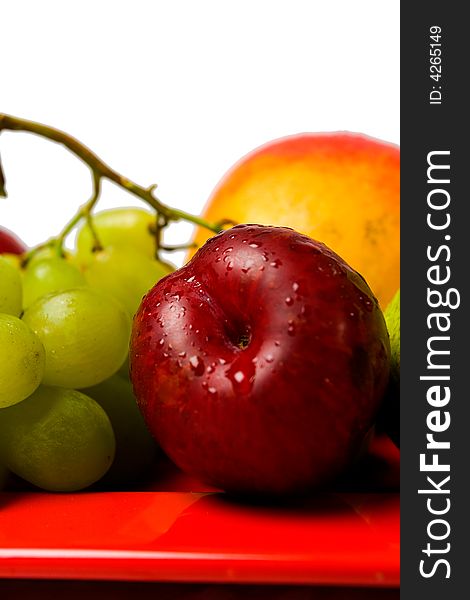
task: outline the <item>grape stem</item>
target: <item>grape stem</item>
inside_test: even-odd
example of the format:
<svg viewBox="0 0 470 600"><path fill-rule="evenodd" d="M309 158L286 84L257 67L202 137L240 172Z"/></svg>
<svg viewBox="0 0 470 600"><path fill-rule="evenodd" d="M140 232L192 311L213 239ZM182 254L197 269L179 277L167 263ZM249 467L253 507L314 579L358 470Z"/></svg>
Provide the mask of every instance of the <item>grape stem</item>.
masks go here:
<svg viewBox="0 0 470 600"><path fill-rule="evenodd" d="M107 165L92 151L75 138L62 131L46 125L5 114L0 113L0 131L17 131L31 133L48 139L62 145L87 165L91 171L93 183L93 192L90 198L77 212L70 220L56 238L51 239L40 246L55 246L59 254L63 254L63 246L66 237L82 220L86 221L92 233L94 242L94 249L100 249L101 245L93 225L92 212L100 196L102 179L107 179L142 200L155 210L157 214L156 236L157 252L162 247L161 240L161 230L171 222L183 220L203 227L218 234L225 224L234 224L229 219L216 223L209 222L202 218L164 204L155 196L154 192L157 186L153 184L148 187L144 187L130 180ZM0 159L0 196L6 197L5 178Z"/></svg>

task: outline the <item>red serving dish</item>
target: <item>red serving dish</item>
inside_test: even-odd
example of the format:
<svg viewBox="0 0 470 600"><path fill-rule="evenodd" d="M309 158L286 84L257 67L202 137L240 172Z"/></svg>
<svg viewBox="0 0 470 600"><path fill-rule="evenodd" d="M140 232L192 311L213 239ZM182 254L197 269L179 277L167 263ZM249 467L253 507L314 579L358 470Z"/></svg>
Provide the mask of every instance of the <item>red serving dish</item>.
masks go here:
<svg viewBox="0 0 470 600"><path fill-rule="evenodd" d="M377 438L368 455L332 489L303 499L280 504L242 503L185 476L163 459L156 466L156 481L139 491L89 491L71 494L52 494L33 491L0 492L0 578L82 579L135 581L294 584L393 587L399 587L399 453L387 438Z"/></svg>

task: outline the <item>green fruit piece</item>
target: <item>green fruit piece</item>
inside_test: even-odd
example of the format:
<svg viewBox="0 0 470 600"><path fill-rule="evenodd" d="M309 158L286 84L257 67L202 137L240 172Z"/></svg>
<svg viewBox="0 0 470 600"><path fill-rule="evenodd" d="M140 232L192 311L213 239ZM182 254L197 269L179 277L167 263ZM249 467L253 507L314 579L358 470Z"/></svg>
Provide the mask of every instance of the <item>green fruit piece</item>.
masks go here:
<svg viewBox="0 0 470 600"><path fill-rule="evenodd" d="M45 357L45 350L38 336L20 319L11 315L0 314L0 412L5 408L22 401L35 391L41 382L44 373Z"/></svg>
<svg viewBox="0 0 470 600"><path fill-rule="evenodd" d="M147 428L136 403L131 384L120 376L116 375L98 385L87 389L83 391L98 402L107 414L111 422L116 438L116 453L114 462L102 482L111 485L130 485L149 473L155 458L157 446Z"/></svg>
<svg viewBox="0 0 470 600"><path fill-rule="evenodd" d="M111 297L91 288L78 288L42 297L25 311L23 319L42 341L46 354L46 362L43 383L47 385L54 385L72 388L89 387L107 379L119 369L127 356L130 332L130 322L129 318L118 302Z"/></svg>
<svg viewBox="0 0 470 600"><path fill-rule="evenodd" d="M399 378L400 372L400 290L398 290L386 309L384 315L390 338L391 353L392 361L392 372L395 377Z"/></svg>
<svg viewBox="0 0 470 600"><path fill-rule="evenodd" d="M390 337L391 355L391 366L389 383L386 391L378 421L380 426L386 431L397 446L400 447L400 290L398 290L386 309L384 315Z"/></svg>
<svg viewBox="0 0 470 600"><path fill-rule="evenodd" d="M155 254L156 243L154 234L156 220L156 216L150 212L139 208L118 208L99 212L93 215L93 224L101 244L105 249L109 246L128 246L132 247L149 258L153 258ZM77 234L76 242L77 258L81 264L86 264L93 256L94 240L88 225L84 224Z"/></svg>
<svg viewBox="0 0 470 600"><path fill-rule="evenodd" d="M28 264L23 277L23 304L24 308L28 308L34 301L48 294L82 286L86 285L85 278L78 268L70 262L57 256L53 256L32 261Z"/></svg>
<svg viewBox="0 0 470 600"><path fill-rule="evenodd" d="M112 464L115 451L115 440L112 426L105 412L94 400L79 392L69 389L41 386L27 399L21 403L0 412L0 458L12 472L40 488L51 491L75 491L87 487L102 477Z"/></svg>
<svg viewBox="0 0 470 600"><path fill-rule="evenodd" d="M63 250L63 256L59 257L55 246L46 246L35 249L34 253L29 257L28 262L28 266L36 261L40 261L47 258L61 258L64 260L71 261L75 258L68 250Z"/></svg>
<svg viewBox="0 0 470 600"><path fill-rule="evenodd" d="M22 255L15 254L9 253L2 253L0 257L1 258L7 262L16 269L22 274L22 262L23 258Z"/></svg>
<svg viewBox="0 0 470 600"><path fill-rule="evenodd" d="M85 280L93 288L101 290L113 296L119 300L132 319L136 312L144 295L152 288L157 281L174 270L171 265L148 257L130 247L109 246L103 250L95 253L92 260L84 269Z"/></svg>
<svg viewBox="0 0 470 600"><path fill-rule="evenodd" d="M22 310L22 282L20 272L17 268L2 256L0 256L0 313L7 313L15 316L19 316Z"/></svg>

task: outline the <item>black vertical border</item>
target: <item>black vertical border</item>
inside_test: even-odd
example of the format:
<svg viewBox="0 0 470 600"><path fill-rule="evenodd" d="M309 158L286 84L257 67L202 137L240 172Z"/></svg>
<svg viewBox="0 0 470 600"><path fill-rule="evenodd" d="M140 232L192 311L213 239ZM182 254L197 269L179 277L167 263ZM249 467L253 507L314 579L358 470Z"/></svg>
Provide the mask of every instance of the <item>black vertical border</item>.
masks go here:
<svg viewBox="0 0 470 600"><path fill-rule="evenodd" d="M470 106L464 90L468 88L470 29L463 13L465 3L430 0L422 3L401 3L401 248L402 264L401 289L401 596L404 600L422 598L427 600L469 597L470 561L470 396L465 375L470 372L470 324L466 312L470 275L470 220L466 218L466 208L470 203L470 153L469 144ZM434 518L426 508L427 496L418 494L418 489L433 487L426 482L426 474L419 471L419 455L426 451L426 415L432 409L426 401L426 390L431 383L420 381L420 376L426 374L427 356L427 341L431 333L425 320L431 311L427 304L427 269L431 264L426 256L427 245L437 248L440 244L449 244L451 259L446 263L443 253L439 264L451 267L451 278L448 286L459 290L461 302L456 310L440 308L450 313L450 356L444 357L442 362L450 362L450 376L451 400L445 410L449 410L451 418L450 428L441 434L441 440L450 440L450 450L439 452L441 463L447 457L451 465L449 485L451 506L448 514L441 516L449 521L451 530L448 538L439 542L428 539L427 525ZM433 231L427 225L427 194L431 188L427 181L427 154L434 150L450 150L450 185L444 187L451 193L450 215L451 223L447 231ZM437 83L430 78L430 28L433 24L442 28L442 76ZM448 559L450 566L450 578L446 579L447 567L441 563L432 577L424 578L419 571L420 561L425 559L428 572L438 558ZM443 548L449 541L450 552L442 554L433 554L430 559L422 551L429 541L434 548ZM442 105L430 105L429 96L432 86L441 86ZM435 480L440 481L447 474L435 473ZM444 507L444 494L439 496ZM443 239L446 234L451 236L450 240Z"/></svg>

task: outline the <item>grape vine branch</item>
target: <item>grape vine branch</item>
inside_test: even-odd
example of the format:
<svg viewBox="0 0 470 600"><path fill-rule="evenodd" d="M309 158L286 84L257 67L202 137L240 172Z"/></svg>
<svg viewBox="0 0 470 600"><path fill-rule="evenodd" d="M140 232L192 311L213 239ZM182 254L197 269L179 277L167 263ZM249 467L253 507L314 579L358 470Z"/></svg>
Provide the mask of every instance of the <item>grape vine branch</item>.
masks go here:
<svg viewBox="0 0 470 600"><path fill-rule="evenodd" d="M42 124L6 114L0 113L0 131L12 131L32 133L62 145L89 167L92 177L93 191L89 200L82 205L58 235L39 247L55 246L59 254L62 254L65 238L81 221L85 220L90 228L94 241L94 249L100 249L101 245L93 225L92 212L100 197L102 180L106 179L114 183L131 194L141 199L156 211L156 223L155 230L157 258L159 249L171 250L180 248L184 246L167 247L162 244L161 239L162 230L170 223L183 220L206 228L215 233L220 232L225 224L233 224L232 220L225 220L215 223L211 223L200 217L163 204L155 195L156 184L144 187L132 181L111 168L104 162L91 150L72 136L58 129ZM6 181L0 158L0 197L7 197L5 185Z"/></svg>

